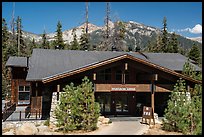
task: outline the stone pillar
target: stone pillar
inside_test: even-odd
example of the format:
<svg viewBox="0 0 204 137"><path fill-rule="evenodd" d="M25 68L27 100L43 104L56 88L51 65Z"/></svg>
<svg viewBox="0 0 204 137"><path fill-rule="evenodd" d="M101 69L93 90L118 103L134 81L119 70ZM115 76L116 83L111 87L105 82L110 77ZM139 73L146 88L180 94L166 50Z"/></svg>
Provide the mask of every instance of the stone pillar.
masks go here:
<svg viewBox="0 0 204 137"><path fill-rule="evenodd" d="M58 103L59 103L60 91L60 85L57 85L57 92L53 92L52 95L51 109L50 112L50 124L51 128L57 127L56 126L57 122L56 117L54 113L55 110Z"/></svg>
<svg viewBox="0 0 204 137"><path fill-rule="evenodd" d="M56 107L58 102L60 101L57 101L57 92L53 92L52 95L51 109L50 112L50 125L54 126L55 125L57 124L56 117L54 113Z"/></svg>

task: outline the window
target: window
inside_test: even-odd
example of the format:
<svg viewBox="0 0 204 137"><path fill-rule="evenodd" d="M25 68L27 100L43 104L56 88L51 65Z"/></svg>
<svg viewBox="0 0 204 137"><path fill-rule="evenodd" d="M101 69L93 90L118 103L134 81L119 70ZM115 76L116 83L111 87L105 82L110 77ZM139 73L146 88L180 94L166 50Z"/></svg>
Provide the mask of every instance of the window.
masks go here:
<svg viewBox="0 0 204 137"><path fill-rule="evenodd" d="M100 112L103 113L110 112L111 110L111 97L110 93L101 93L97 95L96 96L96 100L100 105Z"/></svg>
<svg viewBox="0 0 204 137"><path fill-rule="evenodd" d="M30 86L19 86L18 91L18 104L30 104Z"/></svg>
<svg viewBox="0 0 204 137"><path fill-rule="evenodd" d="M103 81L107 81L111 80L111 69L107 69L99 71L98 75L98 79Z"/></svg>
<svg viewBox="0 0 204 137"><path fill-rule="evenodd" d="M117 70L116 73L116 77L115 78L116 80L120 80L121 82L122 78L122 71L121 70Z"/></svg>

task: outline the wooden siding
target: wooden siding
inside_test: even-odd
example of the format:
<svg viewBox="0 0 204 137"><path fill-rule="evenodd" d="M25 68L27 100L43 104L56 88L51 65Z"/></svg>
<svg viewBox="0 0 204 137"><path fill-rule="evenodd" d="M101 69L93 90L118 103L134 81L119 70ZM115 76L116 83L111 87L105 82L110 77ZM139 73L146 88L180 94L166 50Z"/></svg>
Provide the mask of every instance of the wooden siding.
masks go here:
<svg viewBox="0 0 204 137"><path fill-rule="evenodd" d="M11 102L14 103L18 104L18 89L19 85L22 86L30 86L30 82L25 81L25 79L12 79L11 82ZM31 88L30 89L31 91Z"/></svg>

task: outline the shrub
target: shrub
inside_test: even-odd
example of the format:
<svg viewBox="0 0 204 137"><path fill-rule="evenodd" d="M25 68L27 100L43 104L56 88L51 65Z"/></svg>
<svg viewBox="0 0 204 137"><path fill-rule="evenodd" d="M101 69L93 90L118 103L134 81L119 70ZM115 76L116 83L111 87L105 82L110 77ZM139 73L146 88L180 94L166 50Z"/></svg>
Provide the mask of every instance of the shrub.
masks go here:
<svg viewBox="0 0 204 137"><path fill-rule="evenodd" d="M75 87L73 83L69 84L71 85L66 85L64 89L63 88L64 92L61 93L60 98L60 102L57 106L55 110L55 113L57 121L57 126L62 128L64 132L76 130L95 130L97 127L97 120L99 116L100 112L99 104L95 102L93 89L93 85L92 84L86 76L82 81L82 84L76 87Z"/></svg>

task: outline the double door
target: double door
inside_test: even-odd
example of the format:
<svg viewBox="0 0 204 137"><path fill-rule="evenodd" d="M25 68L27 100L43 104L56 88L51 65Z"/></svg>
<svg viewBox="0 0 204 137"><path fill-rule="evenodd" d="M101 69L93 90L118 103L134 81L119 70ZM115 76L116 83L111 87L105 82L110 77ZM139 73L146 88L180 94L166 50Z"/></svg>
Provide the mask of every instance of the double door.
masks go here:
<svg viewBox="0 0 204 137"><path fill-rule="evenodd" d="M112 105L112 113L116 115L135 115L135 106L136 102L135 97L135 92L115 92L115 91L111 93Z"/></svg>

